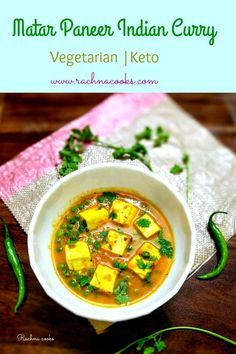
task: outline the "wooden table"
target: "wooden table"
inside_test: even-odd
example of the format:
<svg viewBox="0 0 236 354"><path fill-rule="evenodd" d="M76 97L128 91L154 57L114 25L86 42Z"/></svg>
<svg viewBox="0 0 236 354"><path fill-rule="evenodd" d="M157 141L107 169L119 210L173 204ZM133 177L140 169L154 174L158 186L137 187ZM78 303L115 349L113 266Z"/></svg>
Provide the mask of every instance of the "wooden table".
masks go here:
<svg viewBox="0 0 236 354"><path fill-rule="evenodd" d="M12 354L38 354L107 353L112 353L134 340L168 326L186 325L201 327L215 331L236 340L236 319L235 315L236 293L235 279L236 275L235 261L236 257L236 238L232 238L229 243L229 260L228 265L223 274L213 281L201 282L193 278L187 281L181 290L173 299L150 315L137 319L112 325L105 333L98 335L91 324L85 319L77 317L58 305L47 296L39 284L29 265L26 236L2 202L0 206L0 214L9 225L21 260L24 265L28 287L27 299L22 309L15 316L11 311L17 295L17 285L9 265L5 257L3 245L3 236L0 246L0 349L1 353ZM46 136L72 119L86 112L107 97L107 94L8 94L1 98L0 104L3 108L0 127L0 164L6 162L22 150ZM200 122L210 129L218 138L232 150L236 151L236 95L210 94L175 94L170 95ZM233 348L220 341L195 332L188 332L173 332L164 336L168 346L166 353L233 353ZM23 334L27 337L52 337L55 341L17 341L17 334ZM204 271L208 270L215 265L215 257L204 267Z"/></svg>

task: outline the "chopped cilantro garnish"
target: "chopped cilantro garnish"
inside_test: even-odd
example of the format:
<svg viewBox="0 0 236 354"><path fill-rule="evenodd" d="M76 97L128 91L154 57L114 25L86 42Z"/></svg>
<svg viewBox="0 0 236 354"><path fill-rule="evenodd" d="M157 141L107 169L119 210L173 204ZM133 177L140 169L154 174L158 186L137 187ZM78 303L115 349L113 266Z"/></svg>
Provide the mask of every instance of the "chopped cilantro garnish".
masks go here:
<svg viewBox="0 0 236 354"><path fill-rule="evenodd" d="M111 203L112 202L116 199L117 199L117 193L113 192L103 192L103 195L106 201L107 202Z"/></svg>
<svg viewBox="0 0 236 354"><path fill-rule="evenodd" d="M149 272L145 275L145 276L144 280L149 283L151 280L151 274L153 273Z"/></svg>
<svg viewBox="0 0 236 354"><path fill-rule="evenodd" d="M157 137L154 141L154 147L159 147L165 143L167 143L169 140L170 135L169 132L165 131L162 127L158 126L156 130Z"/></svg>
<svg viewBox="0 0 236 354"><path fill-rule="evenodd" d="M129 290L128 277L125 277L124 279L120 281L116 287L113 292L114 293L117 304L127 304L129 301L129 294L128 296Z"/></svg>
<svg viewBox="0 0 236 354"><path fill-rule="evenodd" d="M189 163L190 159L190 158L189 154L185 153L184 153L182 157L182 161L184 165L187 165Z"/></svg>
<svg viewBox="0 0 236 354"><path fill-rule="evenodd" d="M172 168L171 166L170 173L175 174L173 175L179 174L183 172L183 167L179 165L175 164Z"/></svg>
<svg viewBox="0 0 236 354"><path fill-rule="evenodd" d="M98 238L104 241L107 241L108 231L101 231L100 233L99 231Z"/></svg>
<svg viewBox="0 0 236 354"><path fill-rule="evenodd" d="M109 216L112 220L117 219L117 214L116 213L112 211L109 215Z"/></svg>
<svg viewBox="0 0 236 354"><path fill-rule="evenodd" d="M93 245L94 241L94 238L90 235L87 240L87 242L89 245Z"/></svg>
<svg viewBox="0 0 236 354"><path fill-rule="evenodd" d="M145 262L142 258L138 258L136 261L139 268L143 270L150 269L151 269L153 264L150 262L149 261Z"/></svg>
<svg viewBox="0 0 236 354"><path fill-rule="evenodd" d="M172 258L173 256L173 250L172 243L168 240L164 239L162 235L159 234L159 236L157 240L158 244L159 242L160 248L160 253L161 255L165 255L169 258Z"/></svg>
<svg viewBox="0 0 236 354"><path fill-rule="evenodd" d="M150 261L154 261L158 260L158 257L153 255L153 256L150 257Z"/></svg>
<svg viewBox="0 0 236 354"><path fill-rule="evenodd" d="M91 281L91 277L90 277L86 275L79 275L78 277L78 281L80 286L83 287L87 285L89 285L90 281Z"/></svg>
<svg viewBox="0 0 236 354"><path fill-rule="evenodd" d="M101 243L100 242L96 240L93 244L93 251L97 251L100 247L101 249Z"/></svg>
<svg viewBox="0 0 236 354"><path fill-rule="evenodd" d="M78 164L82 162L82 157L81 155L85 149L85 143L94 142L98 141L98 137L94 135L91 131L89 126L85 126L82 130L76 129L72 129L71 133L64 146L60 151L59 154L62 160L62 164L59 169L59 173L62 177L78 169Z"/></svg>
<svg viewBox="0 0 236 354"><path fill-rule="evenodd" d="M140 132L135 135L135 139L138 141L145 139L146 140L150 140L152 137L152 129L149 127L145 127L145 129L144 130Z"/></svg>
<svg viewBox="0 0 236 354"><path fill-rule="evenodd" d="M143 218L141 218L137 220L136 223L137 225L143 228L148 228L150 226L151 222L149 219Z"/></svg>

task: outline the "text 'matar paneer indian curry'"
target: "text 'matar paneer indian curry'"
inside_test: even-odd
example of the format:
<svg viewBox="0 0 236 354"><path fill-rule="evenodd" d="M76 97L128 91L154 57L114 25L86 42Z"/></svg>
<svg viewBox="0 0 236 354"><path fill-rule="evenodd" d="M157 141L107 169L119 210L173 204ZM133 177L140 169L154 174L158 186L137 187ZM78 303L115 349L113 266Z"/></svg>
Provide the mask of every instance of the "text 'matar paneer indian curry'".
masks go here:
<svg viewBox="0 0 236 354"><path fill-rule="evenodd" d="M127 191L104 190L93 192L80 198L67 209L56 224L52 239L52 259L58 275L65 286L77 296L84 300L100 306L120 306L134 303L149 295L160 286L167 276L173 262L174 254L174 241L172 232L167 220L157 207L138 195Z"/></svg>

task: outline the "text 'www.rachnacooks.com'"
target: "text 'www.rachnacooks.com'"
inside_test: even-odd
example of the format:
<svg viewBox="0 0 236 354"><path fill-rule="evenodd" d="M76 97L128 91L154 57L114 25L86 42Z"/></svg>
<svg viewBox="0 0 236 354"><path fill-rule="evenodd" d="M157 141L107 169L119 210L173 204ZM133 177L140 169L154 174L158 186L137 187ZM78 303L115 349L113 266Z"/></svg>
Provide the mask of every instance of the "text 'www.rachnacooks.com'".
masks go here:
<svg viewBox="0 0 236 354"><path fill-rule="evenodd" d="M51 79L50 82L53 85L156 85L160 82L159 81L155 79L137 79L129 78L127 74L125 73L123 77L119 78L110 79L106 78L104 79L100 79L96 77L94 72L92 72L89 78L64 79Z"/></svg>

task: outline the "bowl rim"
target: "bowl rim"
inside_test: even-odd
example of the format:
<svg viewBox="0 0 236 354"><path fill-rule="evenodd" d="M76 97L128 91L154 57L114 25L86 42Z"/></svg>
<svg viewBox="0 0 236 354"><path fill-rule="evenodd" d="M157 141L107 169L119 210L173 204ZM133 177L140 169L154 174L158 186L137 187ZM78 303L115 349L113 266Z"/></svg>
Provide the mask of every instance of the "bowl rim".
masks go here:
<svg viewBox="0 0 236 354"><path fill-rule="evenodd" d="M179 279L172 289L164 296L159 300L154 303L133 312L127 315L123 310L119 314L115 313L116 320L112 322L128 320L144 316L149 314L164 304L177 294L181 287L182 287L190 272L194 261L196 246L196 228L188 205L184 198L167 181L142 166L137 166L122 162L103 162L87 166L79 169L58 180L43 196L36 207L29 227L27 245L28 243L28 250L30 265L37 279L47 295L60 305L76 315L79 316L91 319L111 322L111 319L111 318L104 314L102 316L96 313L96 305L91 305L94 309L92 318L80 313L80 306L76 309L68 304L54 291L50 288L42 275L35 259L34 247L33 243L34 237L33 231L40 212L44 204L51 195L62 185L66 183L75 176L83 173L102 168L125 168L146 175L155 179L166 187L171 192L181 205L186 216L190 228L191 240L188 263L187 264ZM126 309L123 306L114 309ZM102 306L97 306L98 308L102 308ZM78 299L83 302L79 297ZM138 302L138 303L144 300L144 299ZM129 305L130 308L133 305ZM109 309L107 307L103 309Z"/></svg>

